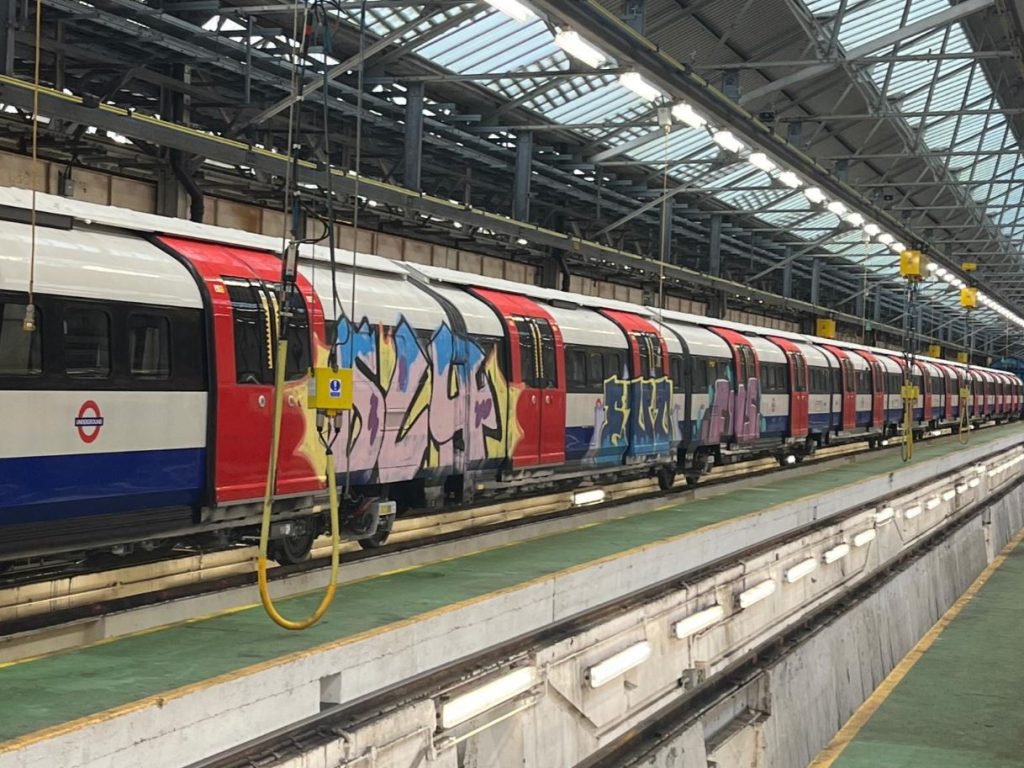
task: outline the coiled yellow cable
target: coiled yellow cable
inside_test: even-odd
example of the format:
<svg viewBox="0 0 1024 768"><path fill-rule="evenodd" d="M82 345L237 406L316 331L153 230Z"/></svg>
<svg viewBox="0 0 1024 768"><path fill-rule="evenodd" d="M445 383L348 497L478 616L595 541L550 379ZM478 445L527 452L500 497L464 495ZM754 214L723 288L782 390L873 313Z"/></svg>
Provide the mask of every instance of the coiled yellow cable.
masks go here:
<svg viewBox="0 0 1024 768"><path fill-rule="evenodd" d="M332 546L330 580L323 598L314 612L305 619L296 621L285 618L276 608L270 595L267 576L269 538L280 441L287 348L287 340L282 338L278 341L275 374L271 453L269 462L263 508L258 561L258 579L261 602L269 617L282 628L290 630L308 629L321 619L333 601L336 590L340 556L339 507L336 479L329 447L327 453L327 480L329 492L330 522Z"/></svg>

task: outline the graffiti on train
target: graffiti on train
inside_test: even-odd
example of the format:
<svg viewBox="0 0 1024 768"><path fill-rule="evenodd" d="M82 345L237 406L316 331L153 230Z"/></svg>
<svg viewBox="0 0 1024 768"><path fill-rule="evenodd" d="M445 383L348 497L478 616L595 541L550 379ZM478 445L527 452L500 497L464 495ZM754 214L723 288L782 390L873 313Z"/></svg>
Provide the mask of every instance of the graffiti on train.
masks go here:
<svg viewBox="0 0 1024 768"><path fill-rule="evenodd" d="M356 472L358 482L393 482L411 479L423 470L468 467L506 455L506 441L512 450L520 432L508 413L515 413L514 396L497 362L497 351L493 346L486 351L473 341L454 335L445 323L426 338L421 336L403 319L393 326L342 321L338 331L338 358L341 366L354 368L354 408L345 417L344 434L348 434L347 459L343 451L335 453L337 470Z"/></svg>
<svg viewBox="0 0 1024 768"><path fill-rule="evenodd" d="M587 457L597 462L619 460L626 449L632 456L667 452L673 442L679 441L679 414L673 404L673 389L671 380L667 377L626 379L615 376L605 380L603 399L596 400L594 429Z"/></svg>
<svg viewBox="0 0 1024 768"><path fill-rule="evenodd" d="M757 439L761 433L760 398L760 381L755 377L749 378L746 383L741 382L734 390L731 380L731 368L727 367L724 374L729 378L718 378L709 386L707 395L708 401L706 405L701 405L694 427L701 444L715 444L721 442L723 437L735 436L736 442L747 442Z"/></svg>

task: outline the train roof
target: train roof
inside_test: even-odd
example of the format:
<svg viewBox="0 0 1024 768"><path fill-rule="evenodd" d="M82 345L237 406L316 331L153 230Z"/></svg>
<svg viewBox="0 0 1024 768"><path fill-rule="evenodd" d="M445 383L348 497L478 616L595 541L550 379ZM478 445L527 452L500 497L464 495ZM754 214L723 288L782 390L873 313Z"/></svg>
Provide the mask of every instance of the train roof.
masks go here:
<svg viewBox="0 0 1024 768"><path fill-rule="evenodd" d="M79 221L86 226L105 227L134 232L171 235L203 241L249 248L279 254L283 248L281 238L175 218L71 199L39 192L36 196L36 211L46 217L40 220L42 226L68 227ZM340 267L374 271L389 274L399 279L406 279L409 273L397 263L378 255L354 253L349 249L335 247L335 262ZM32 207L32 191L10 187L0 187L0 220L15 218L20 221L26 221L24 215L12 215L12 211L30 211ZM321 244L314 245L304 244L299 250L302 258L316 262L330 263L329 247Z"/></svg>

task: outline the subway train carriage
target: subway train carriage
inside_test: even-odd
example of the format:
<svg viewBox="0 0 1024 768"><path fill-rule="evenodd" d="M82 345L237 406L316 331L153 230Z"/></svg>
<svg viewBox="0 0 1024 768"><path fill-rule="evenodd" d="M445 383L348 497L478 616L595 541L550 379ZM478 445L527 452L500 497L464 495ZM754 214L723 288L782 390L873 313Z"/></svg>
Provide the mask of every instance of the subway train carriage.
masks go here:
<svg viewBox="0 0 1024 768"><path fill-rule="evenodd" d="M298 287L286 308L279 307L280 239L40 195L33 262L28 192L0 188L0 414L7 439L0 443L0 563L53 553L165 548L183 540L227 542L252 538L258 524L271 449L276 337L284 308L288 343L271 555L284 563L302 559L325 524L327 471L335 473L344 492L342 527L368 547L385 541L396 510L430 509L529 492L653 476L667 489L680 475L693 482L715 465L766 455L791 464L824 445L860 440L876 446L902 429L903 355L886 350L584 296L361 254L329 254L323 246L302 246ZM912 424L916 432L1018 418L1022 408L1021 381L1013 374L918 357L910 374L921 389ZM342 432L329 467L306 396L310 369L332 358L353 371L353 408L341 418ZM22 329L30 290L37 310L35 331Z"/></svg>

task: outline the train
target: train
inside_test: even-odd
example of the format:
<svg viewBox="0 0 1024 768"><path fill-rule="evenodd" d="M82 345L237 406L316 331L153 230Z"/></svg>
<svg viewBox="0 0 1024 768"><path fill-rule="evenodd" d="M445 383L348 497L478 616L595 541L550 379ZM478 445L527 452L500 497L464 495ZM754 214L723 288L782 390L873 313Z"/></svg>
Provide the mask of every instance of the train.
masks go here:
<svg viewBox="0 0 1024 768"><path fill-rule="evenodd" d="M368 548L384 544L396 515L555 489L578 489L638 477L655 477L665 490L682 477L693 483L715 466L761 456L793 464L823 446L861 440L876 448L901 431L904 355L888 350L603 299L340 250L305 243L284 329L289 340L270 555L282 563L302 561L326 524L326 476L332 470L344 491L341 528ZM70 552L156 551L184 541L251 541L260 519L271 441L282 239L40 194L35 198L34 256L31 194L0 187L0 550L0 563ZM911 376L921 391L913 410L913 429L918 432L1020 418L1022 381L1012 373L917 356ZM341 415L342 438L328 464L307 399L310 370L330 359L353 371L353 409ZM31 284L37 329L22 329Z"/></svg>

